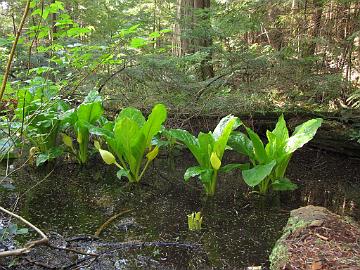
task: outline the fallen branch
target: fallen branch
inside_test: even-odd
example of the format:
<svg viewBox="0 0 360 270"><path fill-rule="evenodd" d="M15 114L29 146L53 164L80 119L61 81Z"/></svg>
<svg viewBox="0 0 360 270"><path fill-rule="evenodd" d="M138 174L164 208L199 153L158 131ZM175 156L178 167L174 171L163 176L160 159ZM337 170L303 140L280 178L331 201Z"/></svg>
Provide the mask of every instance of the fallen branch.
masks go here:
<svg viewBox="0 0 360 270"><path fill-rule="evenodd" d="M110 243L99 243L99 245L97 246L104 247L110 247L118 249L143 248L146 247L173 247L178 248L193 249L200 248L201 244L188 243L168 242L157 241L153 242L142 242L132 241L130 242Z"/></svg>
<svg viewBox="0 0 360 270"><path fill-rule="evenodd" d="M77 249L62 247L56 246L49 244L48 245L49 247L55 249L66 251L78 254L90 256L94 257L98 257L100 255L95 253L90 253L82 251Z"/></svg>
<svg viewBox="0 0 360 270"><path fill-rule="evenodd" d="M125 210L115 215L114 215L111 217L97 229L94 235L95 237L99 237L99 236L104 229L112 222L117 218L123 215L132 211L134 210L132 209L128 209L126 210Z"/></svg>
<svg viewBox="0 0 360 270"><path fill-rule="evenodd" d="M27 253L31 250L31 248L37 245L47 244L49 241L48 237L38 228L22 217L12 212L11 212L0 206L0 210L4 212L9 215L18 219L25 224L36 231L42 238L43 239L28 242L23 248L12 250L0 252L0 257L14 256L18 256Z"/></svg>

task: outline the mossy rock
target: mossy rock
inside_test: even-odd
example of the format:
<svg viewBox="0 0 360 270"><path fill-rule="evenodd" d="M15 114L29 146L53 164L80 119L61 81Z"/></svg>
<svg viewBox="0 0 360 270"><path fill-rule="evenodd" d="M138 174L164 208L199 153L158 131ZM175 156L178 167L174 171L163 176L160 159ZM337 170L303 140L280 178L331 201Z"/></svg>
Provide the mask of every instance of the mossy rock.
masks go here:
<svg viewBox="0 0 360 270"><path fill-rule="evenodd" d="M290 217L281 237L276 243L269 258L271 263L270 269L274 270L287 269L360 269L360 248L356 241L360 238L360 229L359 224L348 219L335 214L322 207L312 206L307 206L291 211Z"/></svg>

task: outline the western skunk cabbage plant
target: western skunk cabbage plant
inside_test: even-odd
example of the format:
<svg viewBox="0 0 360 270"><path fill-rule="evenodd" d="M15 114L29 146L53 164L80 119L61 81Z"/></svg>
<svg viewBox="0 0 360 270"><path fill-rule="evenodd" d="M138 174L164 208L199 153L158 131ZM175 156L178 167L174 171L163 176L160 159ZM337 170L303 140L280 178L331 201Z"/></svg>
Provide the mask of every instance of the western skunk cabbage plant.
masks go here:
<svg viewBox="0 0 360 270"><path fill-rule="evenodd" d="M213 196L216 190L217 176L219 171L228 171L234 167L234 164L230 164L221 168L221 161L227 145L228 139L233 130L242 124L238 118L231 115L229 115L221 119L221 120L213 132L205 133L200 132L197 138L185 130L177 129L169 131L172 136L186 145L196 159L199 165L197 166L188 168L183 176L186 182L192 177L198 176L204 187L205 191L208 196Z"/></svg>
<svg viewBox="0 0 360 270"><path fill-rule="evenodd" d="M63 153L63 149L57 145L58 135L62 128L60 116L71 107L66 101L62 100L58 94L58 87L52 83L40 77L35 77L29 81L29 86L26 87L19 90L17 94L18 107L15 111L15 118L9 127L13 131L20 129L22 133L31 144L37 149L36 154L36 165L38 166L49 160L55 159Z"/></svg>
<svg viewBox="0 0 360 270"><path fill-rule="evenodd" d="M106 123L103 128L92 129L92 132L103 137L108 145L109 151L101 149L99 144L96 145L105 163L110 164L114 164L120 169L116 175L120 178L123 176L127 177L130 182L139 182L143 176L151 161L155 159L159 151L159 147L151 145L153 138L160 130L167 117L167 112L165 106L161 104L156 104L153 109L147 120L145 118L139 110L131 107L123 109L119 114L114 123L110 122ZM147 158L143 167L144 158Z"/></svg>
<svg viewBox="0 0 360 270"><path fill-rule="evenodd" d="M296 184L292 183L285 175L287 167L294 151L300 148L314 137L323 120L320 118L310 120L296 127L294 132L290 138L283 115L281 115L273 131L267 131L266 134L268 141L265 146L258 135L251 129L246 127L246 131L248 136L240 132L234 132L229 139L229 146L234 150L240 153L248 156L252 164L251 168L242 171L243 180L251 187L258 187L260 194L266 194L270 188L273 190L293 190L297 188Z"/></svg>
<svg viewBox="0 0 360 270"><path fill-rule="evenodd" d="M64 114L63 119L64 124L70 124L74 131L76 135L76 139L79 147L74 147L71 137L63 133L63 141L66 146L70 148L77 158L80 164L84 164L87 162L89 155L88 147L90 134L89 129L95 125L97 121L101 118L104 110L102 104L102 99L97 91L93 90L86 96L83 103L79 105L76 109L69 110Z"/></svg>
<svg viewBox="0 0 360 270"><path fill-rule="evenodd" d="M202 226L203 216L202 218L201 212L194 212L188 215L187 214L188 220L188 229L191 231L201 230Z"/></svg>

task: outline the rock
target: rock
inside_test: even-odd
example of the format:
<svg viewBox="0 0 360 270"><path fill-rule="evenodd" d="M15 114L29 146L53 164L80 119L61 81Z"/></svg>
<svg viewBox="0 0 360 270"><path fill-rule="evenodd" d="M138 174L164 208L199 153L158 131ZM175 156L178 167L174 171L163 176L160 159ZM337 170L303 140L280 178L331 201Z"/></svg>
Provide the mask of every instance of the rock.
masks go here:
<svg viewBox="0 0 360 270"><path fill-rule="evenodd" d="M360 238L360 229L359 224L331 212L325 208L310 205L291 211L290 217L287 224L284 229L282 237L278 240L274 247L270 256L271 270L290 269L360 269L360 247L357 242Z"/></svg>
<svg viewBox="0 0 360 270"><path fill-rule="evenodd" d="M116 225L119 231L123 231L126 232L130 229L141 228L141 226L136 222L135 218L131 217L127 218L124 218L119 221Z"/></svg>

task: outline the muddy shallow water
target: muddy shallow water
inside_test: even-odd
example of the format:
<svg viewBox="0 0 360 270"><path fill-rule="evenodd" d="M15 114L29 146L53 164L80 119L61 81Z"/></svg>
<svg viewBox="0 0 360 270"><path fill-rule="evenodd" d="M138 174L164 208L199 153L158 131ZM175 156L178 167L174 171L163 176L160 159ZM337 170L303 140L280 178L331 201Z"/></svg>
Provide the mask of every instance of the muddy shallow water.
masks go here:
<svg viewBox="0 0 360 270"><path fill-rule="evenodd" d="M129 269L146 266L140 263L143 257L157 268L216 268L241 269L248 266L268 266L267 259L276 240L280 237L282 228L286 223L290 210L308 204L321 205L337 213L352 216L355 220L360 221L360 161L310 148L304 148L295 153L288 169L288 177L301 187L293 192L286 192L265 200L251 193L242 181L238 171L225 175L219 175L217 192L213 199L207 200L203 196L201 185L194 179L186 185L182 179L186 168L195 165L194 160L188 152L179 153L172 161L164 155L155 162L140 186L128 186L125 180L119 180L113 167L105 165L99 160L93 160L90 165L82 168L75 164L65 163L58 164L48 178L43 179L54 168L51 164L41 169L26 167L12 176L16 188L15 192L1 193L1 204L10 207L19 198L17 205L18 212L46 232L57 232L67 238L82 234L92 235L109 217L130 209L101 233L101 240L109 242L124 242L155 243L153 242L200 244L199 248L193 249L155 245L130 250L118 255L109 269ZM201 211L203 215L203 230L196 232L189 232L187 228L187 214L194 211ZM238 155L228 154L224 163L240 161Z"/></svg>

